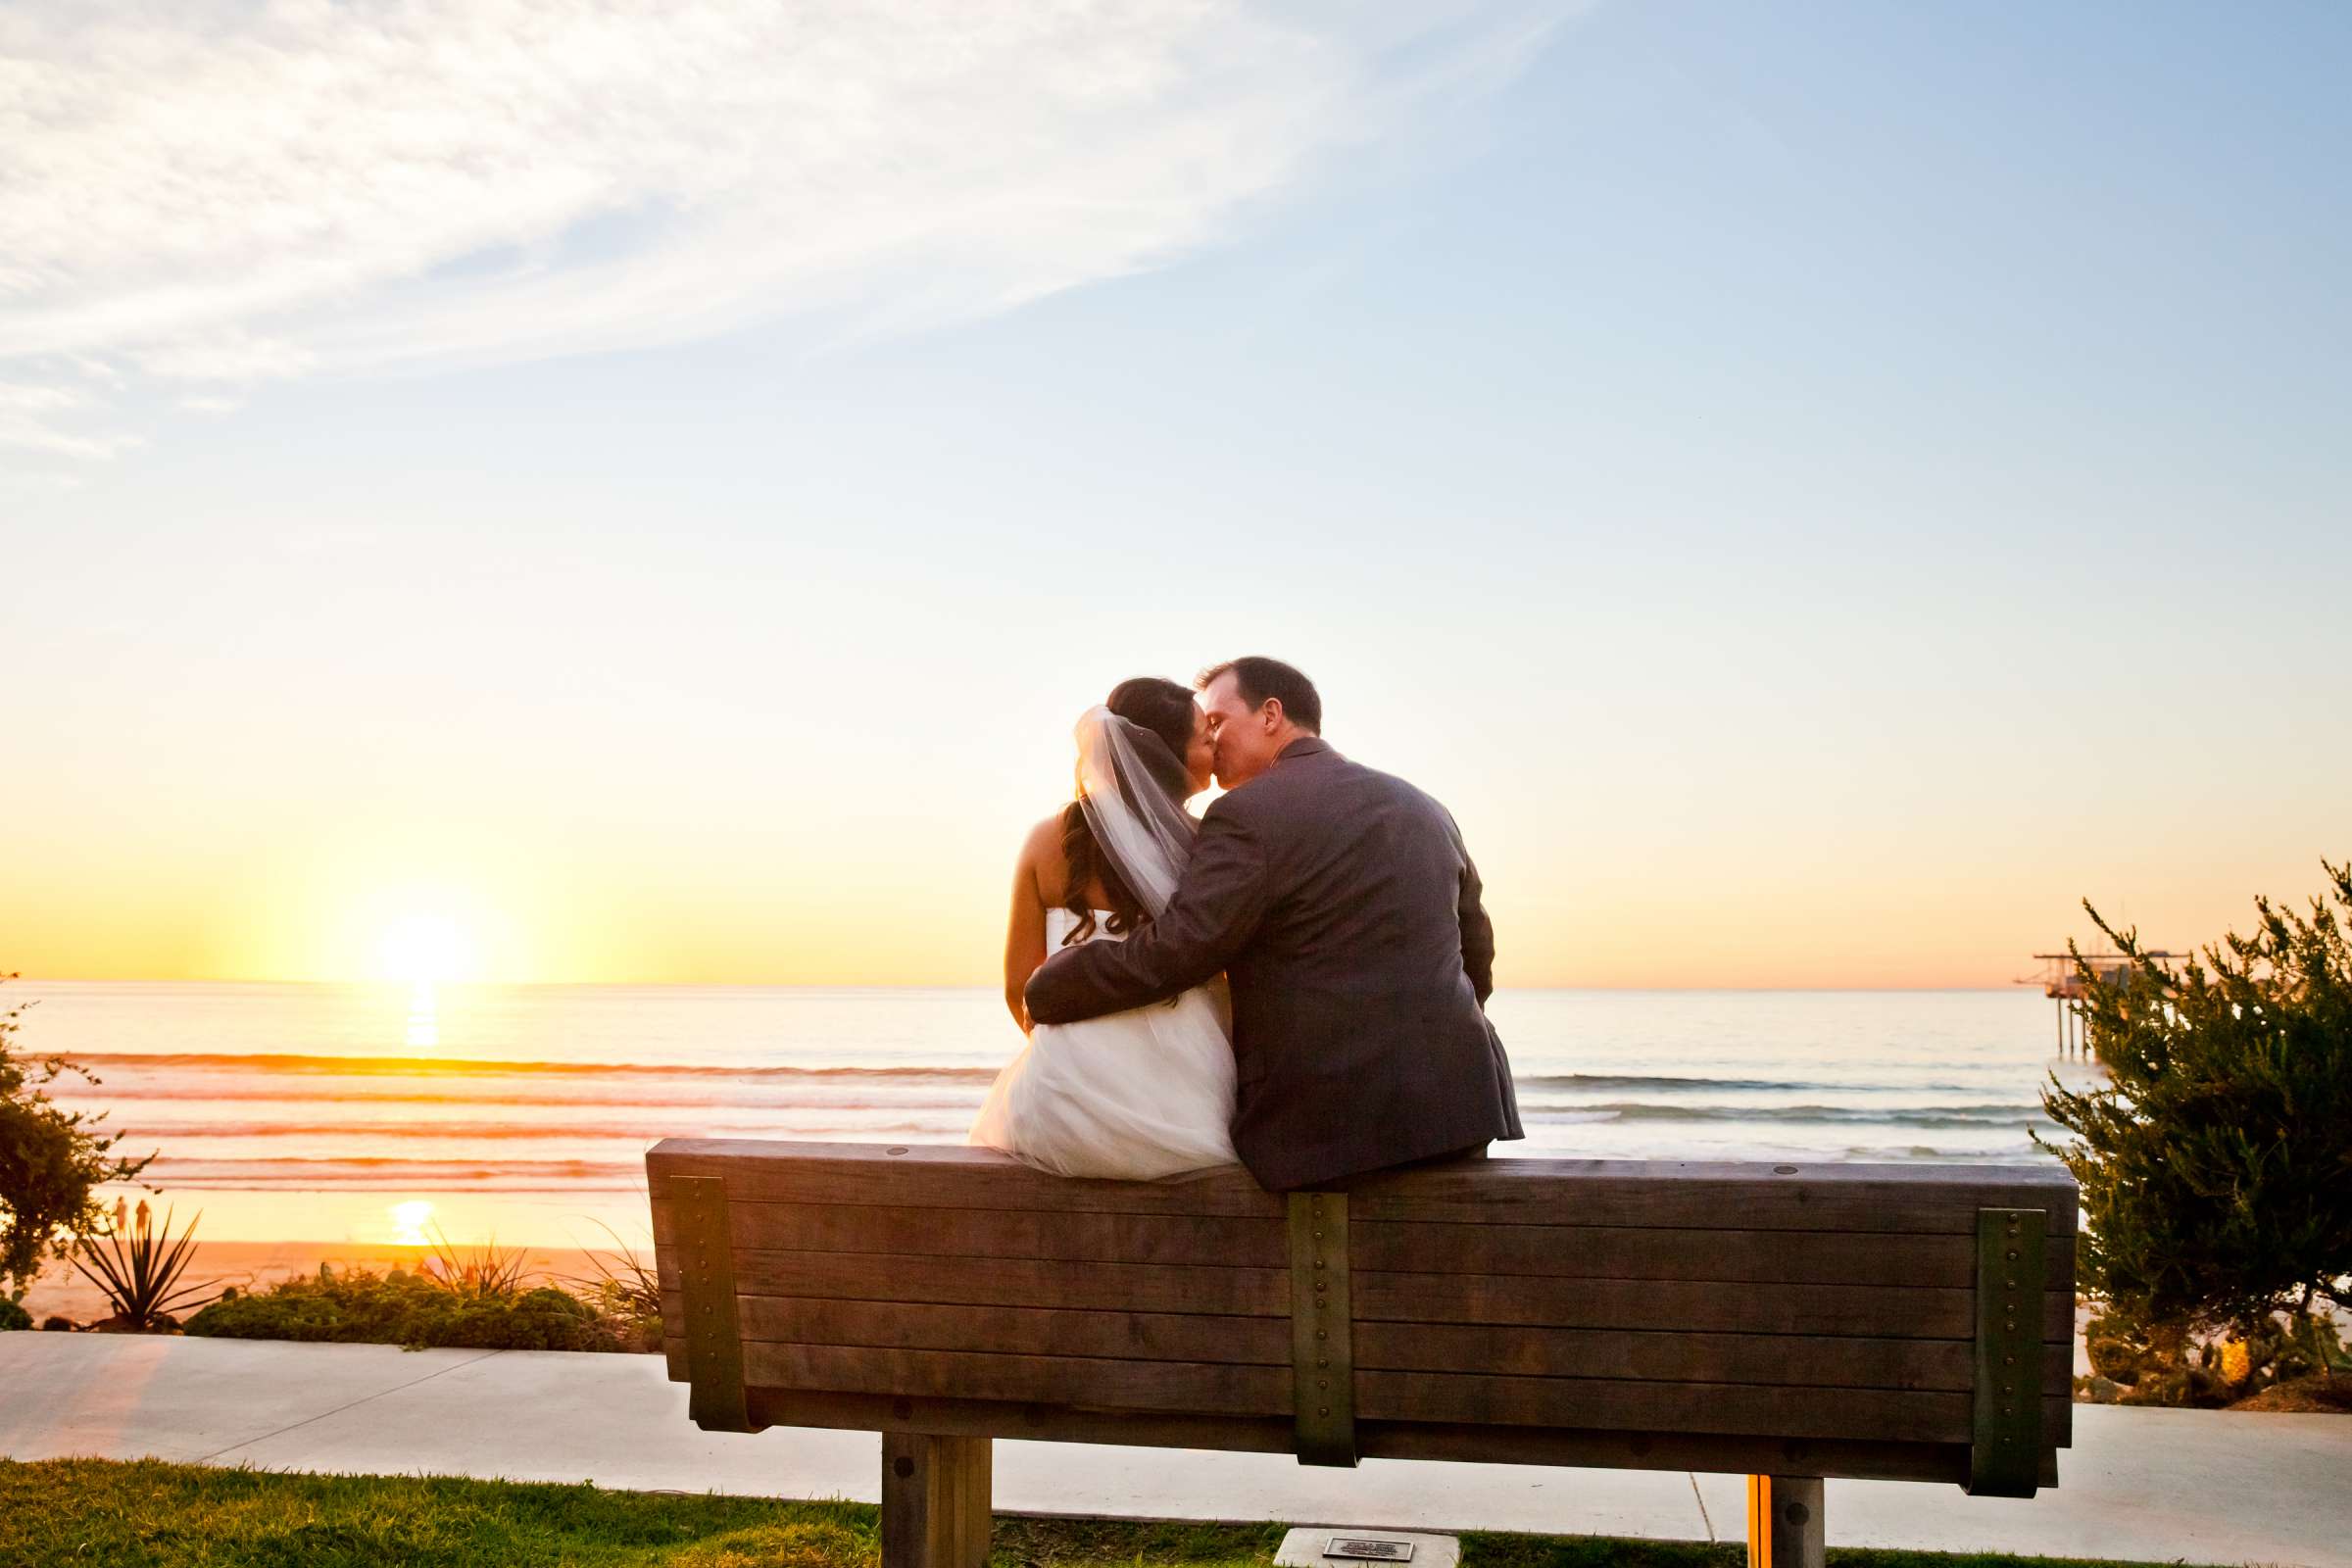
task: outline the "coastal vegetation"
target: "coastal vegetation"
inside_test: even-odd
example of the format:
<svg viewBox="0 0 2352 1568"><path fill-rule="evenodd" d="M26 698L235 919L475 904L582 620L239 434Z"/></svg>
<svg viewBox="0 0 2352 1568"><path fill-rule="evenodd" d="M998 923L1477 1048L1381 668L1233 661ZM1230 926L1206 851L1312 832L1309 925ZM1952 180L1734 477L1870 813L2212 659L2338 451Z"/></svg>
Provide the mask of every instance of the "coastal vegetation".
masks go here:
<svg viewBox="0 0 2352 1568"><path fill-rule="evenodd" d="M358 1568L362 1565L494 1568L559 1562L589 1568L731 1568L757 1563L795 1568L874 1568L879 1560L876 1508L865 1504L608 1491L589 1485L504 1483L454 1478L302 1475L162 1463L70 1459L0 1463L0 1560L31 1567L95 1562L137 1568L200 1561L218 1568ZM1281 1542L1284 1526L999 1517L989 1562L998 1568L1262 1568ZM1461 1536L1466 1568L1735 1568L1746 1560L1743 1544L1470 1532ZM1827 1561L1848 1568L2124 1568L2113 1561L1832 1547Z"/></svg>
<svg viewBox="0 0 2352 1568"><path fill-rule="evenodd" d="M2352 1407L2352 1384L2335 1315L2352 1306L2352 865L2324 864L2331 889L2302 912L2258 897L2253 934L2230 933L2175 972L2145 954L2132 931L2115 932L2086 901L2086 910L2128 962L2104 973L2075 954L2089 1045L2110 1075L2104 1087L2070 1092L2053 1077L2041 1096L2046 1112L2073 1140L2051 1147L2080 1182L2086 1226L2077 1253L2082 1286L2101 1309L2086 1335L2094 1374L2085 1391L2136 1402L2223 1405L2285 1383L2303 1388L2316 1407Z"/></svg>
<svg viewBox="0 0 2352 1568"><path fill-rule="evenodd" d="M118 1200L115 1223L105 1235L81 1237L73 1256L74 1268L99 1288L115 1310L104 1326L121 1331L151 1332L178 1326L172 1310L205 1298L214 1282L181 1283L193 1254L195 1221L175 1240L172 1237L170 1211L159 1229L145 1200L137 1203L135 1218L125 1217L123 1200Z"/></svg>
<svg viewBox="0 0 2352 1568"><path fill-rule="evenodd" d="M364 1269L335 1270L323 1263L316 1277L294 1277L249 1294L232 1289L189 1318L183 1328L189 1336L317 1342L396 1344L415 1348L457 1348L610 1351L659 1349L659 1314L650 1325L555 1286L527 1286L514 1277L493 1288L479 1288L397 1269L379 1273Z"/></svg>
<svg viewBox="0 0 2352 1568"><path fill-rule="evenodd" d="M61 1110L47 1095L46 1087L70 1072L94 1084L100 1080L62 1055L26 1056L15 1043L30 1003L0 1007L0 1297L15 1306L46 1262L67 1260L79 1237L107 1229L95 1190L105 1183L134 1181L155 1155L133 1159L113 1153L121 1136L96 1130L104 1114ZM12 973L0 976L0 983L18 978Z"/></svg>
<svg viewBox="0 0 2352 1568"><path fill-rule="evenodd" d="M650 1268L615 1238L615 1251L590 1253L595 1277L533 1286L525 1275L523 1251L488 1246L465 1251L436 1232L431 1254L416 1271L320 1267L316 1276L288 1278L255 1293L230 1289L188 1320L184 1332L199 1337L394 1344L414 1348L453 1348L658 1352L662 1346L659 1288Z"/></svg>

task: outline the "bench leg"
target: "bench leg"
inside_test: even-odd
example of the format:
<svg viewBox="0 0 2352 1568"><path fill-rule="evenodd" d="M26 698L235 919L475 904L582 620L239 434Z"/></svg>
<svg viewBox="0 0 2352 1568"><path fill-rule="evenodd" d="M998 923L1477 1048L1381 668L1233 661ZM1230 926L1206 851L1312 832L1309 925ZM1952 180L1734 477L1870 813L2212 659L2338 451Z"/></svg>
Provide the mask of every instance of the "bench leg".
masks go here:
<svg viewBox="0 0 2352 1568"><path fill-rule="evenodd" d="M881 1568L983 1568L989 1554L992 1497L992 1439L947 1436L882 1434Z"/></svg>
<svg viewBox="0 0 2352 1568"><path fill-rule="evenodd" d="M1748 1568L1825 1568L1824 1482L1819 1478L1753 1476L1747 1477Z"/></svg>

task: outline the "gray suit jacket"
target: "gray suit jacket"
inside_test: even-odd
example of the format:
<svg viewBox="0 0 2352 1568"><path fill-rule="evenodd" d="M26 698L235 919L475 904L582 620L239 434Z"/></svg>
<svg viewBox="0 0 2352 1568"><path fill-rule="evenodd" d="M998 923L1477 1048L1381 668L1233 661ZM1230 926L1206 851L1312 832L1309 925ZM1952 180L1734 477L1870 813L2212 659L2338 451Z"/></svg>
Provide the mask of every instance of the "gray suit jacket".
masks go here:
<svg viewBox="0 0 2352 1568"><path fill-rule="evenodd" d="M1477 874L1449 813L1405 781L1350 762L1318 738L1291 743L1267 771L1210 806L1181 883L1165 912L1122 942L1092 942L1054 954L1027 982L1027 1006L1037 1022L1064 1023L1165 1000L1225 970L1231 983L1239 1090L1233 1141L1245 1165L1270 1191L1321 1186L1356 1174L1522 1135L1507 1056L1483 1008L1492 988L1493 939Z"/></svg>

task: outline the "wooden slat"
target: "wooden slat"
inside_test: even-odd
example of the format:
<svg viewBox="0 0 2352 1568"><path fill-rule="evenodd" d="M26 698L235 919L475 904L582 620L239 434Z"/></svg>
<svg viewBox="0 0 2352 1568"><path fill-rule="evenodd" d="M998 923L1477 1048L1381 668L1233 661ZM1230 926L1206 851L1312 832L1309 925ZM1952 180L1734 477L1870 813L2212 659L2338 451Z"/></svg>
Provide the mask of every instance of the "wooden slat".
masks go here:
<svg viewBox="0 0 2352 1568"><path fill-rule="evenodd" d="M837 1348L757 1342L745 1346L746 1380L763 1389L877 1394L913 1397L951 1396L1119 1410L1243 1416L1290 1415L1291 1376L1288 1369L1245 1365Z"/></svg>
<svg viewBox="0 0 2352 1568"><path fill-rule="evenodd" d="M1365 1421L1358 1423L1359 1447L1364 1456L1582 1467L1692 1471L1727 1474L1792 1473L1956 1484L1966 1481L1967 1446L1631 1430L1623 1431ZM1173 1448L1288 1453L1294 1437L1291 1419L1077 1410L1047 1405L958 1398L753 1389L748 1396L754 1417L772 1425L880 1432L930 1432ZM2043 1485L2057 1484L2055 1449L2044 1451Z"/></svg>
<svg viewBox="0 0 2352 1568"><path fill-rule="evenodd" d="M770 1141L664 1139L646 1154L651 1195L662 1199L671 1175L722 1175L731 1200L1056 1212L1103 1212L1281 1218L1281 1198L1265 1193L1239 1166L1154 1182L1078 1180L1046 1175L994 1151L943 1145L875 1146Z"/></svg>
<svg viewBox="0 0 2352 1568"><path fill-rule="evenodd" d="M1349 1183L1352 1215L1361 1222L1557 1223L1646 1228L1710 1228L1735 1216L1742 1229L1958 1234L1974 1235L1978 1207L2042 1207L2049 1213L2049 1235L2073 1235L2078 1198L2073 1180L2056 1167L1861 1164L1762 1165L1749 1162L1661 1162L1527 1158L1487 1159L1375 1175Z"/></svg>
<svg viewBox="0 0 2352 1568"><path fill-rule="evenodd" d="M1818 1439L1936 1443L1963 1442L1971 1428L1971 1399L1964 1394L1840 1389L1797 1389L1727 1384L1655 1383L1575 1378L1457 1377L1439 1374L1358 1371L1356 1383L1357 1409L1364 1419L1485 1425L1643 1429ZM2045 1443L2061 1444L2071 1402L2065 1396L2043 1396Z"/></svg>
<svg viewBox="0 0 2352 1568"><path fill-rule="evenodd" d="M946 1306L743 1296L738 1306L746 1340L834 1346L1290 1366L1289 1326L1280 1318L1236 1318L1182 1314L1051 1310L997 1306Z"/></svg>
<svg viewBox="0 0 2352 1568"><path fill-rule="evenodd" d="M1968 1393L1973 1389L1972 1346L1966 1341L1867 1338L1811 1338L1774 1334L1659 1333L1381 1323L1357 1325L1354 1336L1357 1367L1366 1369L1638 1380ZM2043 1379L2049 1393L2069 1392L2064 1369L2052 1366Z"/></svg>
<svg viewBox="0 0 2352 1568"><path fill-rule="evenodd" d="M1228 1268L1202 1269L1154 1265L1009 1259L977 1264L965 1259L873 1254L753 1250L736 1252L736 1279L740 1295L968 1305L1025 1306L1067 1309L1221 1314L1288 1318L1290 1282L1288 1270ZM677 1285L674 1263L665 1257L658 1261L664 1292Z"/></svg>
<svg viewBox="0 0 2352 1568"><path fill-rule="evenodd" d="M1973 1292L1964 1289L1759 1284L1732 1288L1691 1282L1600 1280L1565 1281L1527 1277L1360 1272L1353 1277L1355 1318L1359 1323L1525 1324L1543 1327L1965 1340L1974 1332ZM2045 1293L2045 1340L2072 1343L2073 1319L2071 1298Z"/></svg>
<svg viewBox="0 0 2352 1568"><path fill-rule="evenodd" d="M902 1205L730 1202L731 1231L737 1248L917 1255L1113 1261L1194 1266L1288 1267L1284 1231L1278 1221L1217 1216L918 1208ZM652 1204L656 1247L673 1245L670 1206L665 1199Z"/></svg>
<svg viewBox="0 0 2352 1568"><path fill-rule="evenodd" d="M1777 1388L1727 1384L1660 1383L1592 1378L1535 1378L1362 1371L1357 1376L1357 1406L1363 1418L1493 1425L1671 1430L1801 1438L1943 1443L1962 1441L1970 1429L1970 1400L1966 1394Z"/></svg>
<svg viewBox="0 0 2352 1568"><path fill-rule="evenodd" d="M1551 1277L1923 1286L1969 1288L1974 1284L1974 1236L1951 1234L1870 1234L1701 1228L1663 1229L1609 1226L1367 1222L1351 1225L1350 1246L1355 1268L1391 1271L1520 1275ZM2049 1243L2049 1285L2072 1292L2072 1241L2060 1238Z"/></svg>
<svg viewBox="0 0 2352 1568"><path fill-rule="evenodd" d="M2039 1206L2048 1211L2050 1236L2074 1234L2077 1197L2072 1179L2056 1167L1902 1164L1762 1165L1751 1162L1684 1162L1504 1157L1373 1175L1350 1182L1351 1214L1360 1221L1499 1224L1524 1223L1709 1228L1734 1215L1745 1229L1973 1234L1977 1207ZM670 1138L646 1154L651 1193L662 1199L670 1175L723 1175L732 1202L775 1201L1024 1211L1158 1213L1280 1218L1283 1203L1237 1168L1150 1183L1069 1180L1032 1171L997 1152L941 1145L872 1146Z"/></svg>

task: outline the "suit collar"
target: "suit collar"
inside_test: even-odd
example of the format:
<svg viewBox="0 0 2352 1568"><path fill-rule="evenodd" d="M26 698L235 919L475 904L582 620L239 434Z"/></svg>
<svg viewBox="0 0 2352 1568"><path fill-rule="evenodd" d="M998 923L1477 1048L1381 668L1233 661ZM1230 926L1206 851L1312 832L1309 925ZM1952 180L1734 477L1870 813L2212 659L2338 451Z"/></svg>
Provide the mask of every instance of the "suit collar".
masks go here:
<svg viewBox="0 0 2352 1568"><path fill-rule="evenodd" d="M1278 766L1286 762L1320 756L1339 757L1335 750L1325 739L1310 735L1298 738L1285 745L1277 755L1272 765Z"/></svg>

